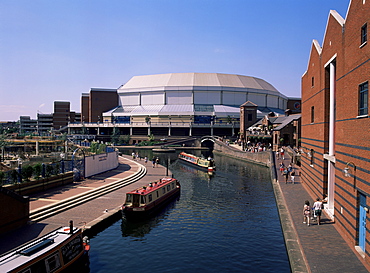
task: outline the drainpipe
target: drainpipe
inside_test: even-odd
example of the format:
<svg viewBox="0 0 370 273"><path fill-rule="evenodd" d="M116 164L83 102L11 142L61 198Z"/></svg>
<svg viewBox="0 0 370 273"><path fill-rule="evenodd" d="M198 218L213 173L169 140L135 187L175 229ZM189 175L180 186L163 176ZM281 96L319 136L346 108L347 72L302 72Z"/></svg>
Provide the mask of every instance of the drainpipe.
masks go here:
<svg viewBox="0 0 370 273"><path fill-rule="evenodd" d="M329 157L335 157L335 134L334 136L335 130L335 66L333 62L329 64L330 68L330 87L329 94L330 98L329 103ZM330 213L334 216L334 200L335 170L334 162L329 160L328 163L328 208Z"/></svg>

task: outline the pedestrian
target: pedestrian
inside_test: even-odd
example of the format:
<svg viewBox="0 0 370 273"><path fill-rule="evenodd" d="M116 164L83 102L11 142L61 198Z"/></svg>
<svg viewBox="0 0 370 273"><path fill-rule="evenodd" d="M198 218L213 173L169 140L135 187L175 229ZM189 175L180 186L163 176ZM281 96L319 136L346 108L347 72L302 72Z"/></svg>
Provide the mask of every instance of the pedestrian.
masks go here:
<svg viewBox="0 0 370 273"><path fill-rule="evenodd" d="M281 147L280 152L281 157L284 161L285 157L284 156L285 152L283 147Z"/></svg>
<svg viewBox="0 0 370 273"><path fill-rule="evenodd" d="M154 168L155 167L156 159L154 156L152 159L152 167Z"/></svg>
<svg viewBox="0 0 370 273"><path fill-rule="evenodd" d="M307 222L307 226L310 226L310 219L311 211L310 202L307 200L306 199L303 209L303 214L304 218L303 223L306 224Z"/></svg>
<svg viewBox="0 0 370 273"><path fill-rule="evenodd" d="M276 151L276 155L277 159L280 159L280 151L278 151L280 150Z"/></svg>
<svg viewBox="0 0 370 273"><path fill-rule="evenodd" d="M284 161L282 161L279 166L279 169L281 173L282 175L285 167L285 166L283 162Z"/></svg>
<svg viewBox="0 0 370 273"><path fill-rule="evenodd" d="M283 172L283 174L285 177L285 183L287 184L288 179L289 175L289 172L287 168L285 168Z"/></svg>
<svg viewBox="0 0 370 273"><path fill-rule="evenodd" d="M159 158L157 156L155 162L155 163L158 168L159 161Z"/></svg>
<svg viewBox="0 0 370 273"><path fill-rule="evenodd" d="M295 181L295 171L294 170L290 173L292 185L293 184L295 183L294 179Z"/></svg>
<svg viewBox="0 0 370 273"><path fill-rule="evenodd" d="M132 158L134 161L136 157L135 152L132 152Z"/></svg>
<svg viewBox="0 0 370 273"><path fill-rule="evenodd" d="M292 172L293 169L291 163L288 165L288 172Z"/></svg>
<svg viewBox="0 0 370 273"><path fill-rule="evenodd" d="M144 163L146 164L148 160L148 157L146 155L144 158Z"/></svg>
<svg viewBox="0 0 370 273"><path fill-rule="evenodd" d="M322 210L323 205L321 201L320 202L320 198L317 198L315 203L313 205L314 216L318 217L317 218L317 222L319 226L320 225Z"/></svg>

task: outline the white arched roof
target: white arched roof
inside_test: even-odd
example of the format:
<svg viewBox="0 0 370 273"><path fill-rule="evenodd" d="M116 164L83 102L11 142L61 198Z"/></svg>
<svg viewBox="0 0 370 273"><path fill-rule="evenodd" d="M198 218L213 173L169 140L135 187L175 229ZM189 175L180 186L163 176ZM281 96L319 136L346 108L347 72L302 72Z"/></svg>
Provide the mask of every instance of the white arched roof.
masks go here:
<svg viewBox="0 0 370 273"><path fill-rule="evenodd" d="M274 86L262 79L254 77L231 74L209 73L171 73L167 74L160 74L152 75L134 76L125 84L118 88L118 93L126 92L172 90L212 90L239 91L252 90L256 91L260 90L264 93L268 93L283 96Z"/></svg>

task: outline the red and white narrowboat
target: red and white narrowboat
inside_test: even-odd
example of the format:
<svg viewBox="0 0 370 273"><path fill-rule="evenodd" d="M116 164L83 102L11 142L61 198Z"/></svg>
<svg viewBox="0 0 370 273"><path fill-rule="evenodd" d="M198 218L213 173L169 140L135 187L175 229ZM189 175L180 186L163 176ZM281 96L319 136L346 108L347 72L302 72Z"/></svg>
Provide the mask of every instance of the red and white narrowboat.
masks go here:
<svg viewBox="0 0 370 273"><path fill-rule="evenodd" d="M147 185L132 191L126 193L126 198L125 202L122 207L124 214L129 218L138 218L145 217L151 214L161 208L180 193L180 184L178 180L173 178L163 178L156 181L152 182Z"/></svg>
<svg viewBox="0 0 370 273"><path fill-rule="evenodd" d="M178 157L179 159L183 161L191 164L194 166L200 167L200 168L209 172L210 173L216 172L215 171L216 169L215 164L213 158L209 157L207 159L183 152L181 152Z"/></svg>
<svg viewBox="0 0 370 273"><path fill-rule="evenodd" d="M84 258L88 258L88 253L89 247L87 237L83 239L81 229L75 228L71 225L68 227L61 227L45 235L8 252L0 256L0 272L9 272L13 273L18 272L32 273L37 272L61 272L67 270L72 270L76 265L75 263Z"/></svg>

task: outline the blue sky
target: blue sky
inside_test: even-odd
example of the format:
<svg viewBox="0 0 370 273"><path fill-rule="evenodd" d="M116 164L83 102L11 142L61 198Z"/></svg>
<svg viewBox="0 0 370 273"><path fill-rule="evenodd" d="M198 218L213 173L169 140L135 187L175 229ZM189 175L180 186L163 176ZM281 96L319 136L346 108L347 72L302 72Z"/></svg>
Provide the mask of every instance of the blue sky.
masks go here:
<svg viewBox="0 0 370 273"><path fill-rule="evenodd" d="M0 5L0 121L18 120L20 115L26 115L36 118L37 112L52 113L54 101L71 101L71 110L80 112L80 94L89 92L90 88L117 88L135 75L187 72L221 73L236 74L258 77L266 80L286 96L300 97L300 85L301 77L306 69L313 38L322 43L329 13L331 9L337 10L341 16L345 18L350 0L182 0L60 0L56 1L44 0L1 0Z"/></svg>

